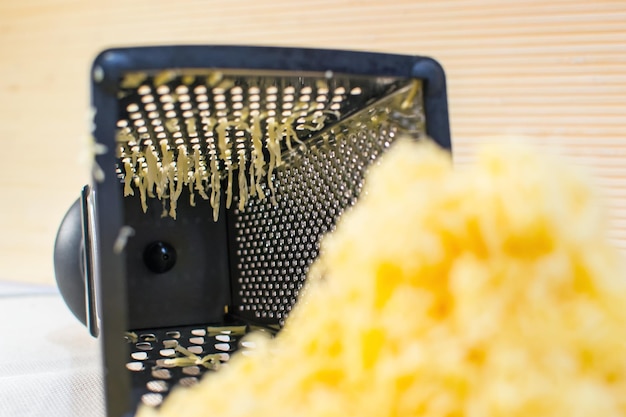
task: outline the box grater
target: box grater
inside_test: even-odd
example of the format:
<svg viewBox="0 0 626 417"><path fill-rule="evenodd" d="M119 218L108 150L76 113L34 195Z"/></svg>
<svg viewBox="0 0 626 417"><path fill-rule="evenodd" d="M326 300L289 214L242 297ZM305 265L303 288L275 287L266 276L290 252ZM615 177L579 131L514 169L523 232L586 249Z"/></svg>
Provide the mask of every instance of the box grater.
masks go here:
<svg viewBox="0 0 626 417"><path fill-rule="evenodd" d="M450 149L445 77L441 66L430 58L350 51L232 46L166 46L106 50L96 58L92 71L93 132L95 155L93 183L86 187L61 224L55 245L55 271L59 288L72 312L102 341L107 414L112 417L133 415L139 403L157 407L175 385L192 386L203 373L218 370L235 351L250 348L240 338L250 330L279 331L296 300L310 266L318 254L320 237L333 229L337 218L357 200L366 170L401 135L419 140L429 136L443 148Z"/></svg>

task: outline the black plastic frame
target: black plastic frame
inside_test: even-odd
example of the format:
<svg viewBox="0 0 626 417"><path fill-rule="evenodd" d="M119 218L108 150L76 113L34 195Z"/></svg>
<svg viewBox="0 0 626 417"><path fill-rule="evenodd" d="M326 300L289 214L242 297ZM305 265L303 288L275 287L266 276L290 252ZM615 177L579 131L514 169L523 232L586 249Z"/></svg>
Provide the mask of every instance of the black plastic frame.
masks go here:
<svg viewBox="0 0 626 417"><path fill-rule="evenodd" d="M451 149L445 77L443 69L434 59L424 57L336 50L235 46L158 46L106 50L96 58L92 68L92 104L95 110L93 135L97 143L106 146L106 152L96 155L96 162L105 174L104 180L93 184L97 217L95 223L99 250L95 273L103 359L107 413L109 417L130 416L135 412L131 397L130 377L126 370L127 347L122 336L127 329L128 310L125 283L125 253L115 253L113 248L124 218L124 206L115 169L116 161L115 146L116 124L119 113L117 91L120 79L128 71L152 71L181 68L264 70L273 71L331 72L358 75L415 78L422 80L427 134L444 149Z"/></svg>

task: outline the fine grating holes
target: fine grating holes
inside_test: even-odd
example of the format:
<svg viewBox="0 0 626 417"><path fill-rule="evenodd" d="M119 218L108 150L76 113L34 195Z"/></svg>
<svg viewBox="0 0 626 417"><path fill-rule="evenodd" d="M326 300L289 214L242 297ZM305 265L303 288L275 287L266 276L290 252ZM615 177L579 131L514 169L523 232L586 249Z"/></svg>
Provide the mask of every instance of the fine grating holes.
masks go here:
<svg viewBox="0 0 626 417"><path fill-rule="evenodd" d="M275 206L269 201L251 200L245 211L237 213L234 219L237 237L237 252L239 260L236 264L239 275L235 280L239 297L238 311L258 319L280 323L284 322L296 300L312 261L318 256L320 236L334 229L335 221L347 208L355 203L361 188L366 169L390 143L395 137L393 127L382 129L359 130L360 135L351 134L332 146L321 146L317 151L305 154L299 163L275 174L274 180L279 190Z"/></svg>

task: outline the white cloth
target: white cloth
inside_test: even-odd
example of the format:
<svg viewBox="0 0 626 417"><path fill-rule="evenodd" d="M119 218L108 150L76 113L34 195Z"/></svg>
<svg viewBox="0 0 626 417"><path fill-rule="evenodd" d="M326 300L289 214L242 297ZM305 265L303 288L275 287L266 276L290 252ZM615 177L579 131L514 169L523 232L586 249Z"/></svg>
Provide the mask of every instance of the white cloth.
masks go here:
<svg viewBox="0 0 626 417"><path fill-rule="evenodd" d="M74 318L55 288L14 284L0 282L0 417L101 417L105 415L100 349L99 341L91 337L86 328Z"/></svg>

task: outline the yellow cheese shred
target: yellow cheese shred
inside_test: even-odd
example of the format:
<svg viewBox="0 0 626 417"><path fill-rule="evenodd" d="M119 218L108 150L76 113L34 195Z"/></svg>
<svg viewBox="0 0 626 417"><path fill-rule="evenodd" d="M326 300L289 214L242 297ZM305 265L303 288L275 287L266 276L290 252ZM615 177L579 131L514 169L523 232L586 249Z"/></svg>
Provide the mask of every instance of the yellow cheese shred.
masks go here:
<svg viewBox="0 0 626 417"><path fill-rule="evenodd" d="M195 147L193 156L194 168L195 189L203 199L208 200L209 198L204 189L205 175L205 171L203 170L204 162L200 159L202 158L201 153L199 147Z"/></svg>
<svg viewBox="0 0 626 417"><path fill-rule="evenodd" d="M161 176L161 171L159 165L159 160L158 155L154 149L153 145L148 145L144 151L146 163L147 164L146 171L147 189L147 193L149 197L155 197L153 190L156 185L157 196L162 197L162 191L160 178Z"/></svg>
<svg viewBox="0 0 626 417"><path fill-rule="evenodd" d="M226 168L227 172L227 178L226 199L226 208L230 208L230 207L232 203L232 195L233 173L233 164L229 163Z"/></svg>
<svg viewBox="0 0 626 417"><path fill-rule="evenodd" d="M182 192L183 186L188 183L189 174L188 176L189 159L187 153L186 147L182 145L178 147L178 153L175 167L176 169L176 184L174 190L170 192L170 207L169 216L176 220L176 214L177 202ZM170 182L170 186L174 185Z"/></svg>
<svg viewBox="0 0 626 417"><path fill-rule="evenodd" d="M142 407L138 416L302 417L507 416L626 416L626 282L622 261L607 240L605 217L585 179L559 161L518 146L485 149L474 166L453 170L449 155L429 143L418 144L400 138L368 173L359 203L341 218L334 233L323 239L321 256L311 270L307 285L284 328L274 340L255 338L255 355L233 355L229 367L208 375L193 388L175 388L159 410Z"/></svg>
<svg viewBox="0 0 626 417"><path fill-rule="evenodd" d="M124 168L125 178L133 178L134 172L133 167L132 167L130 158L124 158L123 162ZM130 181L125 181L124 190L124 196L133 195L134 195L134 192L132 188L132 182Z"/></svg>
<svg viewBox="0 0 626 417"><path fill-rule="evenodd" d="M245 151L238 151L238 176L239 198L238 208L240 211L244 210L247 200L249 192L248 185L246 177L245 166L246 161L245 158Z"/></svg>
<svg viewBox="0 0 626 417"><path fill-rule="evenodd" d="M211 155L210 167L211 173L211 192L210 203L213 209L213 217L214 221L217 221L219 215L219 211L221 191L220 190L221 186L221 182L220 175L217 165L217 159L216 155Z"/></svg>
<svg viewBox="0 0 626 417"><path fill-rule="evenodd" d="M142 209L144 213L147 212L147 203L146 194L147 194L146 190L147 176L143 175L145 176L138 176L134 178L134 183L135 185L138 189L140 193L140 198Z"/></svg>

